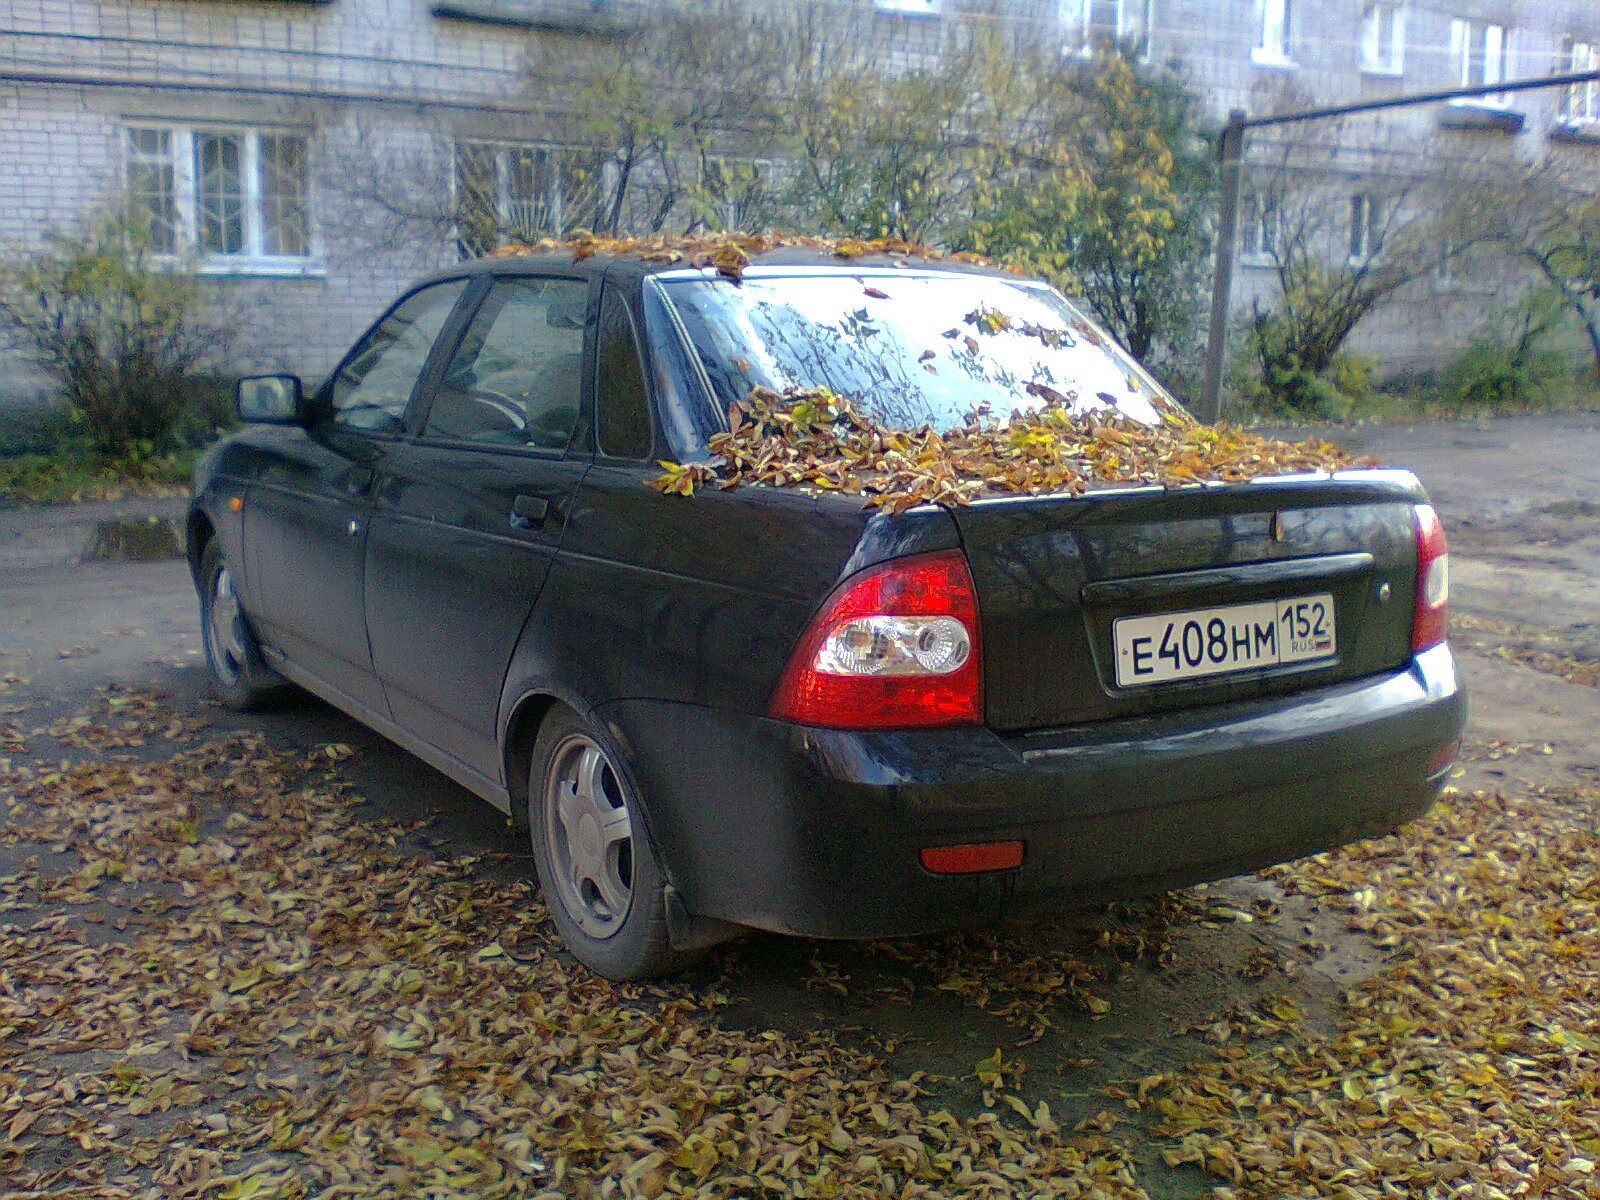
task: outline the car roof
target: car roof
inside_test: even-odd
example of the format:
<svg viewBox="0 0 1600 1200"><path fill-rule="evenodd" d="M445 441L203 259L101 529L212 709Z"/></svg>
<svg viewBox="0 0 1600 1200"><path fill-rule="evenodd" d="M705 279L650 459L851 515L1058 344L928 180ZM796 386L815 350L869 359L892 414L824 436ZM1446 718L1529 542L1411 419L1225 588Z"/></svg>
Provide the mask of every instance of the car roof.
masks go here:
<svg viewBox="0 0 1600 1200"><path fill-rule="evenodd" d="M591 276L613 272L617 278L634 279L671 272L692 272L717 277L717 269L706 262L706 254L682 254L674 260L658 255L647 257L649 247L639 252L619 254L601 251L578 257L571 248L500 251L437 271L417 280L413 286L466 276L557 273ZM823 270L844 275L887 269L991 276L1012 279L1028 277L984 261L942 255L937 253L873 252L848 257L808 246L782 245L748 254L749 268L800 267L808 273Z"/></svg>

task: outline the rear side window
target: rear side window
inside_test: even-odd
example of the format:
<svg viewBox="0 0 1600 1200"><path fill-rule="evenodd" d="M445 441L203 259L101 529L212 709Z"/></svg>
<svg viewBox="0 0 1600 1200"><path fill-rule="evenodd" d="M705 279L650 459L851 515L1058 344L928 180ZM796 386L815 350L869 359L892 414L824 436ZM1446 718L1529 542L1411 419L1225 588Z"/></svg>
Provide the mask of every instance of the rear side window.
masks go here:
<svg viewBox="0 0 1600 1200"><path fill-rule="evenodd" d="M434 344L466 285L461 279L427 287L411 295L367 334L336 374L331 391L334 424L372 433L396 433L401 430L404 414Z"/></svg>
<svg viewBox="0 0 1600 1200"><path fill-rule="evenodd" d="M565 450L576 426L581 396L584 327L588 284L579 280L527 278L497 280L465 332L440 381L424 427L424 437L492 445L556 451Z"/></svg>
<svg viewBox="0 0 1600 1200"><path fill-rule="evenodd" d="M639 459L649 457L653 444L649 411L649 396L630 315L619 290L608 286L603 294L598 332L597 393L599 425L599 443L602 454L612 458Z"/></svg>

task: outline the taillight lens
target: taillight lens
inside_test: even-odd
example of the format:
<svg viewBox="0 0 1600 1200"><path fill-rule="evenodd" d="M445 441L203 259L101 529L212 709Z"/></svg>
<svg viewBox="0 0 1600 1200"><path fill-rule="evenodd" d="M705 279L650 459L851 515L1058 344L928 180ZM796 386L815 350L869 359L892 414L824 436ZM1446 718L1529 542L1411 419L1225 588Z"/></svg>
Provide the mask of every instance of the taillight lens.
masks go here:
<svg viewBox="0 0 1600 1200"><path fill-rule="evenodd" d="M797 646L774 697L769 715L797 723L846 729L976 725L983 719L976 597L964 556L957 550L893 560L864 571L841 584L824 603Z"/></svg>
<svg viewBox="0 0 1600 1200"><path fill-rule="evenodd" d="M1417 505L1414 510L1418 553L1418 571L1412 647L1415 653L1446 641L1448 627L1449 562L1444 529L1435 511L1430 505Z"/></svg>

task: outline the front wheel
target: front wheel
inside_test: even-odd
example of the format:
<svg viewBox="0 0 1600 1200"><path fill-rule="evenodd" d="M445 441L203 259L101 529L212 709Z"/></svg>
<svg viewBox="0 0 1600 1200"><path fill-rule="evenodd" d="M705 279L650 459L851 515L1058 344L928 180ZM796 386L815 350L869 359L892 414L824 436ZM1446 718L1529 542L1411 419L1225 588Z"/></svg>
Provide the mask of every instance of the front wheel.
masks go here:
<svg viewBox="0 0 1600 1200"><path fill-rule="evenodd" d="M557 929L575 957L601 975L620 981L644 979L685 965L690 956L673 950L669 941L663 873L645 831L636 797L600 735L569 709L556 709L545 719L535 743L528 790L530 836L541 887Z"/></svg>
<svg viewBox="0 0 1600 1200"><path fill-rule="evenodd" d="M203 549L200 567L202 629L206 658L216 692L227 707L243 711L257 709L277 700L288 689L285 681L265 664L237 592L233 571L213 538Z"/></svg>

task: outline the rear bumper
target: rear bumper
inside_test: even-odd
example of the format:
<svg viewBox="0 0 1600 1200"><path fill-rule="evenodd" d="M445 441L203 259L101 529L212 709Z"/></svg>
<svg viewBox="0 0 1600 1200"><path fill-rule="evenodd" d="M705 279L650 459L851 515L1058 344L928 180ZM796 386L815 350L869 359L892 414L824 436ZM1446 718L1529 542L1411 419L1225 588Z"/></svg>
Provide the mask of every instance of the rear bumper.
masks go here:
<svg viewBox="0 0 1600 1200"><path fill-rule="evenodd" d="M1136 894L1227 876L1390 830L1428 808L1443 774L1429 765L1460 738L1466 702L1447 646L1419 654L1407 670L1286 697L1012 737L981 729L852 733L805 728L683 704L622 700L598 712L629 757L654 841L689 912L740 924L825 938L900 935L991 921L1033 904ZM922 869L918 853L924 846L1013 839L1025 843L1021 868L979 876L939 876Z"/></svg>

